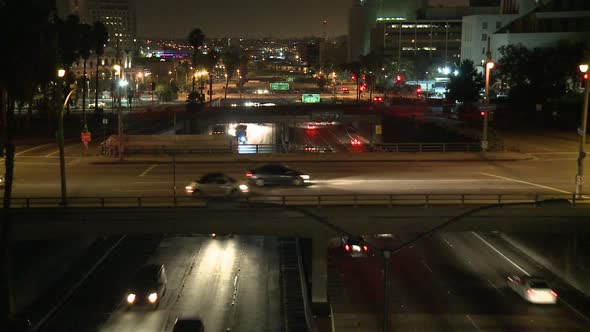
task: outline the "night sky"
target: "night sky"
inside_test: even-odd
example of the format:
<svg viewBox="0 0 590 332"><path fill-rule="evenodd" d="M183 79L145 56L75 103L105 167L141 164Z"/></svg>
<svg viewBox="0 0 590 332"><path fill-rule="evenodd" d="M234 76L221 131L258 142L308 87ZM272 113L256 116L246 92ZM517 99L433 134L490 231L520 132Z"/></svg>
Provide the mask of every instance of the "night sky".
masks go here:
<svg viewBox="0 0 590 332"><path fill-rule="evenodd" d="M184 39L190 30L196 27L200 28L207 37L222 37L226 36L235 37L297 37L315 35L322 36L322 18L328 18L327 34L329 37L347 34L348 11L351 6L352 0L193 0L133 0L136 4L138 35L142 37Z"/></svg>

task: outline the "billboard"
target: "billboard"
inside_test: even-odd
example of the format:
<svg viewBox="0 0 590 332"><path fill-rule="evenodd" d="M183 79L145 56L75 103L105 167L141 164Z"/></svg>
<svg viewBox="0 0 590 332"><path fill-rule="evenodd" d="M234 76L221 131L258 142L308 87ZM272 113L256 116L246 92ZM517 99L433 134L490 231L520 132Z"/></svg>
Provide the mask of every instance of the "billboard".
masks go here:
<svg viewBox="0 0 590 332"><path fill-rule="evenodd" d="M270 83L270 90L288 91L290 87L289 88L289 83L286 83L281 82L277 83Z"/></svg>
<svg viewBox="0 0 590 332"><path fill-rule="evenodd" d="M302 94L302 103L320 103L320 94Z"/></svg>

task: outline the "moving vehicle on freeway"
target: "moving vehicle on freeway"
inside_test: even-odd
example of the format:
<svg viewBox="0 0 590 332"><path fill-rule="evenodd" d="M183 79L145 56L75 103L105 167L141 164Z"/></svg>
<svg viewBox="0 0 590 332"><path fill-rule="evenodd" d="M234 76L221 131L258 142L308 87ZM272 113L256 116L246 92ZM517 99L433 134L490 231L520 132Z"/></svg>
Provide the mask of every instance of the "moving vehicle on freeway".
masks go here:
<svg viewBox="0 0 590 332"><path fill-rule="evenodd" d="M205 330L203 322L197 318L177 318L174 325L172 332L204 332Z"/></svg>
<svg viewBox="0 0 590 332"><path fill-rule="evenodd" d="M223 196L221 197L235 196L249 193L249 188L247 184L241 183L234 179L222 173L209 173L204 175L199 179L188 184L185 188L185 190L188 195L203 196Z"/></svg>
<svg viewBox="0 0 590 332"><path fill-rule="evenodd" d="M149 306L155 309L159 303L166 290L167 282L167 278L164 265L162 264L148 264L143 266L138 270L133 278L125 295L125 300L128 309L134 306Z"/></svg>
<svg viewBox="0 0 590 332"><path fill-rule="evenodd" d="M246 173L246 177L250 183L259 187L271 184L287 185L302 186L307 183L310 183L310 175L304 173L300 171L292 169L284 165L278 164L269 164L254 169Z"/></svg>
<svg viewBox="0 0 590 332"><path fill-rule="evenodd" d="M558 294L553 290L549 286L545 280L539 277L531 276L508 276L507 279L508 286L526 301L531 303L542 304L554 304L557 302Z"/></svg>
<svg viewBox="0 0 590 332"><path fill-rule="evenodd" d="M345 255L352 257L366 257L369 252L369 248L367 244L362 237L358 236L342 236L341 239L342 248Z"/></svg>

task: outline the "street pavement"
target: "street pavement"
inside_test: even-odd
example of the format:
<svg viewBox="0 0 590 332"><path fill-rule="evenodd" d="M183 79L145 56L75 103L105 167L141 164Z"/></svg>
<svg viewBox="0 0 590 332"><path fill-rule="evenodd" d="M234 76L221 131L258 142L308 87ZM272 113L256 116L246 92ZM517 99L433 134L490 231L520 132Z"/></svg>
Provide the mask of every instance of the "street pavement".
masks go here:
<svg viewBox="0 0 590 332"><path fill-rule="evenodd" d="M540 275L541 268L517 255L494 236L470 233L442 233L422 241L392 256L389 262L391 283L390 306L391 331L587 331L590 326L588 322L572 311L567 300L562 299L555 305L534 305L525 302L506 286L507 275ZM329 295L333 304L336 331L381 331L383 312L383 259L379 254L365 258L353 258L342 255L342 248L333 248L329 264ZM396 236L387 243L392 247L399 245L401 238ZM369 244L377 240L367 238ZM559 295L561 289L555 288Z"/></svg>
<svg viewBox="0 0 590 332"><path fill-rule="evenodd" d="M100 270L67 302L42 330L47 331L118 331L167 332L171 330L177 317L202 319L207 331L281 331L278 250L277 238L250 237L240 236L234 237L220 236L215 239L204 236L169 236L161 240L146 238L127 239L125 244L101 266ZM132 278L134 272L141 264L148 263L161 263L165 265L168 279L167 290L156 309L140 308L127 309L123 302L128 281Z"/></svg>

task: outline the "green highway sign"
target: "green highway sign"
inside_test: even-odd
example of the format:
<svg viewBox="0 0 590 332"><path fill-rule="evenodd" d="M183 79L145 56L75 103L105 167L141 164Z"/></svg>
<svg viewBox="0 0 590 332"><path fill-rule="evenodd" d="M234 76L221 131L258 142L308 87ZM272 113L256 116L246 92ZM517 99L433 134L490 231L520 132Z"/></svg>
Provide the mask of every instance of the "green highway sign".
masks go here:
<svg viewBox="0 0 590 332"><path fill-rule="evenodd" d="M320 103L320 94L302 94L302 103Z"/></svg>
<svg viewBox="0 0 590 332"><path fill-rule="evenodd" d="M286 80L286 82L294 82L295 80L295 78L293 77L287 77Z"/></svg>
<svg viewBox="0 0 590 332"><path fill-rule="evenodd" d="M278 83L270 83L270 90L274 90L287 91L289 90L289 83L285 83L282 82Z"/></svg>

